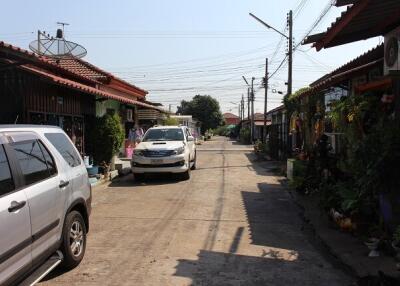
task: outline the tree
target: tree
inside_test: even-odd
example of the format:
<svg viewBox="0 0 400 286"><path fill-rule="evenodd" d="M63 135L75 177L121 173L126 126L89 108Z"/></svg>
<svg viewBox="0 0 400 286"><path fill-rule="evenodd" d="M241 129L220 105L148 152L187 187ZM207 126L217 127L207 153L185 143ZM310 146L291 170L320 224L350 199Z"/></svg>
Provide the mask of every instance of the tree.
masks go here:
<svg viewBox="0 0 400 286"><path fill-rule="evenodd" d="M197 95L190 101L182 101L181 105L178 109L178 113L185 115L191 115L195 118L201 122L201 129L202 133L209 129L214 129L222 125L223 121L223 116L221 112L219 102L211 96L207 95Z"/></svg>
<svg viewBox="0 0 400 286"><path fill-rule="evenodd" d="M169 118L165 119L164 124L166 126L175 126L179 125L179 121L175 118L167 117Z"/></svg>

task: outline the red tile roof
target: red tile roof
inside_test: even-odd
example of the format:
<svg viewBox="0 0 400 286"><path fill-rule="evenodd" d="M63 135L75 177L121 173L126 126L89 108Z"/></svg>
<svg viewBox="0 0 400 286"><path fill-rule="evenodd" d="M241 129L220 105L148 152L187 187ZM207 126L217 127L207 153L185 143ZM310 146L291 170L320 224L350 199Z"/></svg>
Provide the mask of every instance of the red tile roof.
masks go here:
<svg viewBox="0 0 400 286"><path fill-rule="evenodd" d="M92 94L114 99L122 102L129 103L163 111L162 109L136 100L128 96L139 97L144 97L148 92L135 86L109 73L104 71L97 67L81 59L63 59L57 60L39 55L4 42L0 41L0 48L8 54L14 54L19 58L22 56L30 59L27 63L18 67L48 78L59 84L75 88ZM108 87L108 91L103 91L93 87L99 84ZM84 83L77 82L76 79L84 80ZM70 78L61 77L60 74L65 75ZM93 86L87 85L89 81ZM115 94L109 90L115 90Z"/></svg>
<svg viewBox="0 0 400 286"><path fill-rule="evenodd" d="M63 68L71 71L82 76L90 78L96 81L100 81L102 82L107 80L110 75L108 73L100 72L97 68L93 68L93 66L89 66L87 65L81 60L70 58L66 58L64 59L49 59L49 61Z"/></svg>
<svg viewBox="0 0 400 286"><path fill-rule="evenodd" d="M15 53L20 56L22 55L23 56L29 58L32 62L33 63L40 64L48 67L49 68L77 78L95 83L96 82L92 79L83 75L76 73L73 71L61 66L56 64L54 61L47 57L41 56L27 50L12 45L4 42L0 40L0 48L2 48L6 51L13 53Z"/></svg>
<svg viewBox="0 0 400 286"><path fill-rule="evenodd" d="M225 119L231 118L236 119L240 117L236 115L231 113L224 113L223 116Z"/></svg>
<svg viewBox="0 0 400 286"><path fill-rule="evenodd" d="M137 105L144 107L158 110L163 111L162 109L142 102L121 96L108 92L97 89L93 87L70 80L47 72L34 67L24 65L26 66L21 66L21 68L28 71L46 78L59 85L65 86L79 90L90 94L104 97L116 100L122 102L130 104Z"/></svg>
<svg viewBox="0 0 400 286"><path fill-rule="evenodd" d="M137 90L145 95L148 92L105 71L81 59L63 59L57 60L52 58L41 56L27 50L12 45L4 42L0 40L0 48L4 48L11 51L27 56L33 60L46 65L50 67L85 80L88 80L95 83L107 81L113 79L125 85L125 91L129 89L133 89Z"/></svg>

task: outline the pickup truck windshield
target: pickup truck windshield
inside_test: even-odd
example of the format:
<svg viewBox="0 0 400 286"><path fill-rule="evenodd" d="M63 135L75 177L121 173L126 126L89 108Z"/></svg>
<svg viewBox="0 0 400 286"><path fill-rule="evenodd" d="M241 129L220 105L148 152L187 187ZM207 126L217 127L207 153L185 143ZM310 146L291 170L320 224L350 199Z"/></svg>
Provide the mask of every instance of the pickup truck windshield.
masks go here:
<svg viewBox="0 0 400 286"><path fill-rule="evenodd" d="M161 141L184 141L184 135L182 129L178 128L170 128L166 129L151 129L147 131L142 141L144 142Z"/></svg>

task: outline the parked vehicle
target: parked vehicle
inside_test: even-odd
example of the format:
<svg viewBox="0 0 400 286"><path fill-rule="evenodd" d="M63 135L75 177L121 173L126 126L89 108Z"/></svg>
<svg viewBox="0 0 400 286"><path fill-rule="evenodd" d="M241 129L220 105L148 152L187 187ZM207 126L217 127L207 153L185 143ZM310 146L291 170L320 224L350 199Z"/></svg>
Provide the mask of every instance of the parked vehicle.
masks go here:
<svg viewBox="0 0 400 286"><path fill-rule="evenodd" d="M134 152L131 163L132 171L136 180L141 180L146 173L181 173L184 179L190 179L190 171L196 169L196 147L194 138L189 129L185 126L161 126L150 128L145 134L141 143L139 143Z"/></svg>
<svg viewBox="0 0 400 286"><path fill-rule="evenodd" d="M84 163L76 148L66 134L60 128L48 126L8 125L0 125L0 285L11 285L19 283L33 282L60 264L69 269L77 266L84 257L86 245L86 235L89 229L89 217L91 210L91 189Z"/></svg>

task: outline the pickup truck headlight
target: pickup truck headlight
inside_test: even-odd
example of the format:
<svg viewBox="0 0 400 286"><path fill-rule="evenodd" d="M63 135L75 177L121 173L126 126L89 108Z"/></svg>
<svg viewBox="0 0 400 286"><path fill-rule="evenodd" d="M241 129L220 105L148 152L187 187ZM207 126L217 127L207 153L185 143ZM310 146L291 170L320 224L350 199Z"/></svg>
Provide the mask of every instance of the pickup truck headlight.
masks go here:
<svg viewBox="0 0 400 286"><path fill-rule="evenodd" d="M134 153L134 155L139 156L144 156L144 150L142 150L138 149L140 150L135 150Z"/></svg>
<svg viewBox="0 0 400 286"><path fill-rule="evenodd" d="M184 153L185 151L185 147L180 147L176 149L175 148L174 153L175 155L179 155Z"/></svg>

